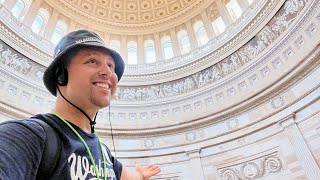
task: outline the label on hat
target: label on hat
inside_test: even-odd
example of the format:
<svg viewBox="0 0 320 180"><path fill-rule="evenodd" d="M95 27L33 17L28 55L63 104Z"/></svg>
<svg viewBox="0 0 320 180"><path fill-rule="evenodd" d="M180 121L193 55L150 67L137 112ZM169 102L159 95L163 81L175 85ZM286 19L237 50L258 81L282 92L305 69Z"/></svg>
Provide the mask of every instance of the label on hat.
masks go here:
<svg viewBox="0 0 320 180"><path fill-rule="evenodd" d="M87 37L89 38L85 38L78 40L77 39L75 43L77 44L90 41L93 41L102 43L100 39L93 37Z"/></svg>

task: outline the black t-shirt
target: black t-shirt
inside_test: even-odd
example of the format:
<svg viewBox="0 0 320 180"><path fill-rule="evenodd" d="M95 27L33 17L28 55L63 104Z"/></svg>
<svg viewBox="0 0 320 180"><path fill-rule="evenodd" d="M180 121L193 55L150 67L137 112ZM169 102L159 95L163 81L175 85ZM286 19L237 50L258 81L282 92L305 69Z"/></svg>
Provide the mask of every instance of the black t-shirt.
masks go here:
<svg viewBox="0 0 320 180"><path fill-rule="evenodd" d="M37 122L27 119L29 120L10 121L0 124L0 180L13 179L36 179L40 164L45 145L48 139L50 142L50 137L46 138L45 130ZM60 156L54 169L50 179L54 179L65 180L69 179L74 180L83 180L94 179L96 178L93 166L91 162L90 157L83 144L73 131L61 120L53 114L47 114L46 122L56 131L60 139L61 149ZM88 134L75 125L71 124L77 131L87 144L91 152L96 165L98 168L100 179L103 179L103 167L101 150L96 133ZM121 178L122 164L112 156L107 146L103 145L103 149L106 158L107 174L108 180L114 180Z"/></svg>

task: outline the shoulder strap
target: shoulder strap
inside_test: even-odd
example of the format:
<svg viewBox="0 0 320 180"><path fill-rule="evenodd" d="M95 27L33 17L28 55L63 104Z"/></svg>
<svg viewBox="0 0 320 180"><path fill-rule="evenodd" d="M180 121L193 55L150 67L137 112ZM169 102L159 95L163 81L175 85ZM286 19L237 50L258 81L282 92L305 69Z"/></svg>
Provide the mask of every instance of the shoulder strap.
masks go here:
<svg viewBox="0 0 320 180"><path fill-rule="evenodd" d="M48 179L48 177L52 177L52 174L58 162L60 156L61 144L59 137L57 133L46 121L47 120L45 116L48 116L46 115L36 115L35 117L30 119L36 122L40 125L42 126L46 133L46 138L45 145L41 161L38 169L37 178L35 179Z"/></svg>

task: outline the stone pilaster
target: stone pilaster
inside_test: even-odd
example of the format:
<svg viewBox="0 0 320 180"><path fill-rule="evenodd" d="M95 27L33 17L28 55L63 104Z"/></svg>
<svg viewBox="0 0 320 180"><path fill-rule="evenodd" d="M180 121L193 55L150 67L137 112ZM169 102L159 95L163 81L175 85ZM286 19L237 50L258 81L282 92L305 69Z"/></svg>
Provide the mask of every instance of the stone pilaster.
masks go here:
<svg viewBox="0 0 320 180"><path fill-rule="evenodd" d="M144 40L142 35L138 35L138 39L137 48L138 54L137 52L138 56L138 64L145 64L145 60L144 49L144 43L143 39Z"/></svg>
<svg viewBox="0 0 320 180"><path fill-rule="evenodd" d="M303 169L304 169L306 176L309 180L316 180L320 179L320 171L319 167L308 146L299 128L296 123L295 114L293 114L288 117L284 119L280 122L291 143L296 155L300 162Z"/></svg>
<svg viewBox="0 0 320 180"><path fill-rule="evenodd" d="M207 15L206 11L203 11L201 14L201 18L203 22L204 26L206 30L207 36L209 40L213 39L215 35L212 25L212 23L209 19Z"/></svg>
<svg viewBox="0 0 320 180"><path fill-rule="evenodd" d="M223 4L219 1L217 1L217 6L220 14L227 28L229 26L233 23L233 21L225 5Z"/></svg>
<svg viewBox="0 0 320 180"><path fill-rule="evenodd" d="M193 28L192 27L191 21L187 21L186 24L187 31L190 44L191 48L192 49L190 50L195 49L199 46L198 45L195 33Z"/></svg>
<svg viewBox="0 0 320 180"><path fill-rule="evenodd" d="M122 35L121 37L120 52L121 55L126 64L128 64L128 57L127 42L127 37L126 35Z"/></svg>
<svg viewBox="0 0 320 180"><path fill-rule="evenodd" d="M155 47L156 57L156 61L162 61L163 59L162 47L160 39L160 37L159 33L154 33L153 36L154 34Z"/></svg>
<svg viewBox="0 0 320 180"><path fill-rule="evenodd" d="M58 11L54 9L50 17L47 25L45 30L44 37L45 38L50 40L53 34L53 33L58 21L59 13Z"/></svg>
<svg viewBox="0 0 320 180"><path fill-rule="evenodd" d="M179 41L177 37L175 29L171 28L170 30L170 34L172 46L173 51L174 55L174 57L179 56L181 55L180 46L178 41Z"/></svg>
<svg viewBox="0 0 320 180"><path fill-rule="evenodd" d="M188 154L190 160L190 164L192 169L193 177L192 179L201 180L205 180L205 179L202 166L200 157L200 153L201 149L192 149L194 150L189 150L185 152Z"/></svg>
<svg viewBox="0 0 320 180"><path fill-rule="evenodd" d="M28 27L31 28L32 25L35 18L38 13L42 0L33 0L28 10L26 15L25 16L25 17L22 22Z"/></svg>

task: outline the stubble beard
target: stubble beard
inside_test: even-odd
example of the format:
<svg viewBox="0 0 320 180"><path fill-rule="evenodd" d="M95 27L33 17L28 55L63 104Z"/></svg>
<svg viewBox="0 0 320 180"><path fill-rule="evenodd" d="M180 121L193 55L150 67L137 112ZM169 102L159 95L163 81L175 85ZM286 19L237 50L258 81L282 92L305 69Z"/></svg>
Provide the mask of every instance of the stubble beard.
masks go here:
<svg viewBox="0 0 320 180"><path fill-rule="evenodd" d="M103 101L98 99L98 98L91 95L90 98L91 103L100 108L101 109L106 107L110 104L110 100L111 98L104 97L108 100L105 101L104 99Z"/></svg>

